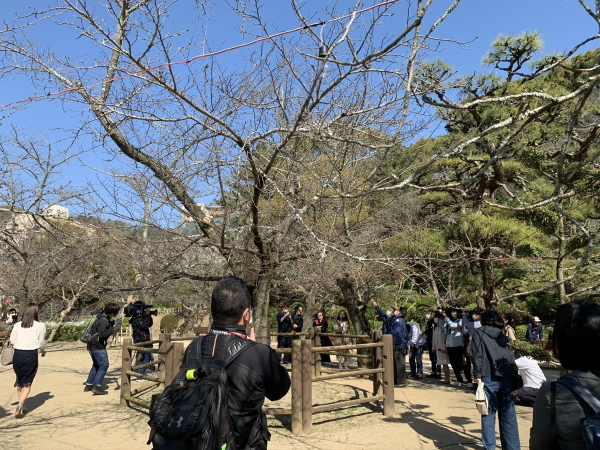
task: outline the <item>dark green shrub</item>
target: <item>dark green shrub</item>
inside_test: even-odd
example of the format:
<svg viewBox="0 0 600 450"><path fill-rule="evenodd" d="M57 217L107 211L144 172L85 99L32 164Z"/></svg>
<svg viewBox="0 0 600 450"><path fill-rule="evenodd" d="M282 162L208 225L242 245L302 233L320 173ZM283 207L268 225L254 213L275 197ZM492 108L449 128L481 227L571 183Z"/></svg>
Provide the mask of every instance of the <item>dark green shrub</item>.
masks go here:
<svg viewBox="0 0 600 450"><path fill-rule="evenodd" d="M162 317L160 324L160 329L167 333L171 333L178 328L179 324L179 319L177 316L169 314Z"/></svg>
<svg viewBox="0 0 600 450"><path fill-rule="evenodd" d="M524 341L525 341L526 334L527 330L527 325L517 325L515 329L515 333L517 340Z"/></svg>
<svg viewBox="0 0 600 450"><path fill-rule="evenodd" d="M517 353L522 356L529 356L538 361L546 362L550 362L554 359L551 353L539 347L528 342L522 341L516 340L518 341L513 341L509 344L515 353Z"/></svg>

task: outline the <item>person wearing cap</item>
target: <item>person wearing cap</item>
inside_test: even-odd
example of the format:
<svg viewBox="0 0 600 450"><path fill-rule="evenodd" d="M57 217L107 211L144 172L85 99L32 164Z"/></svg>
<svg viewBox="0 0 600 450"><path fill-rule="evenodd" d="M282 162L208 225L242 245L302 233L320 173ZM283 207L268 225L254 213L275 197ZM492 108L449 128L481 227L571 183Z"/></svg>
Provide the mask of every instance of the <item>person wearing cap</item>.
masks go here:
<svg viewBox="0 0 600 450"><path fill-rule="evenodd" d="M528 324L526 335L526 341L534 344L543 339L543 328L540 320L536 315L532 322Z"/></svg>

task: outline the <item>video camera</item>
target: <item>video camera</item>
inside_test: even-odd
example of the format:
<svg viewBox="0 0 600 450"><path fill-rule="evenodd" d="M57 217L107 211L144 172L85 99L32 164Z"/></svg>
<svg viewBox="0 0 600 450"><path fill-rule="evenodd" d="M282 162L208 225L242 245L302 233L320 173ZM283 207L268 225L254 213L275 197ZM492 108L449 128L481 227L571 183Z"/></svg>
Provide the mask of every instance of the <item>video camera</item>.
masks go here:
<svg viewBox="0 0 600 450"><path fill-rule="evenodd" d="M130 304L124 308L124 313L125 317L134 318L141 316L145 313L151 315L157 316L158 312L157 310L149 310L154 306L150 305L147 305L140 301Z"/></svg>

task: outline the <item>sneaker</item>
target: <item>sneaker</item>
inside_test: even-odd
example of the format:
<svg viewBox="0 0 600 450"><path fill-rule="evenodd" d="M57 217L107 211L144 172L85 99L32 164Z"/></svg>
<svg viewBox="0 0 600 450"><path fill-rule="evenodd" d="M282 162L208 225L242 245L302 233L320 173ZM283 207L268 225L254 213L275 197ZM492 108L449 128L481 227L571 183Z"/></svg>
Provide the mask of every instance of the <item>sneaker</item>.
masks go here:
<svg viewBox="0 0 600 450"><path fill-rule="evenodd" d="M467 388L473 388L474 386L475 385L471 382L468 382L466 385Z"/></svg>
<svg viewBox="0 0 600 450"><path fill-rule="evenodd" d="M441 379L442 377L442 375L440 374L435 374L434 378L437 379Z"/></svg>
<svg viewBox="0 0 600 450"><path fill-rule="evenodd" d="M92 391L93 387L93 385L88 385L86 384L84 388L84 392L87 392Z"/></svg>
<svg viewBox="0 0 600 450"><path fill-rule="evenodd" d="M138 382L143 382L147 381L147 380L140 378L138 378L133 381Z"/></svg>
<svg viewBox="0 0 600 450"><path fill-rule="evenodd" d="M405 388L406 386L406 384L395 384L394 387L397 388Z"/></svg>
<svg viewBox="0 0 600 450"><path fill-rule="evenodd" d="M425 376L428 378L437 378L437 375L433 373L430 374Z"/></svg>
<svg viewBox="0 0 600 450"><path fill-rule="evenodd" d="M108 392L102 389L101 386L96 386L95 384L92 388L92 391L94 395L107 395L108 393Z"/></svg>
<svg viewBox="0 0 600 450"><path fill-rule="evenodd" d="M456 386L460 387L461 386L461 382L457 381L456 381L452 383L452 386Z"/></svg>
<svg viewBox="0 0 600 450"><path fill-rule="evenodd" d="M414 379L418 380L422 380L423 376L422 375L418 375L414 377L416 378Z"/></svg>

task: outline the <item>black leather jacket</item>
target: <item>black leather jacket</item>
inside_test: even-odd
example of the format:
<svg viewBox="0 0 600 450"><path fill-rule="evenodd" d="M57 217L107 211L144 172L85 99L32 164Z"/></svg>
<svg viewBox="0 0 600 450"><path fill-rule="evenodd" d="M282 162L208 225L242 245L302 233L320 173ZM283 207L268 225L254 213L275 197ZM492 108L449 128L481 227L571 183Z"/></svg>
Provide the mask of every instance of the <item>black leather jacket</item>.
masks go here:
<svg viewBox="0 0 600 450"><path fill-rule="evenodd" d="M256 344L239 356L227 369L227 386L228 406L233 422L233 432L237 450L266 450L270 435L267 428L266 416L262 409L265 397L273 401L278 400L285 396L290 387L290 378L285 368L281 366L274 350L263 344ZM203 363L208 363L224 349L225 349L235 336L209 334L202 338L201 353ZM213 324L212 329L238 333L246 335L245 326Z"/></svg>
<svg viewBox="0 0 600 450"><path fill-rule="evenodd" d="M91 328L92 334L97 334L97 336L87 345L88 351L96 351L105 349L107 344L108 338L118 331L114 326L115 322L111 320L102 310L97 315L97 317Z"/></svg>
<svg viewBox="0 0 600 450"><path fill-rule="evenodd" d="M150 329L153 324L153 320L151 315L145 313L140 316L132 319L130 323L132 327L133 343L143 342L151 341L150 334Z"/></svg>

